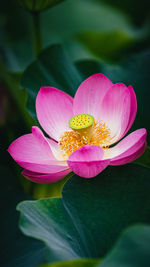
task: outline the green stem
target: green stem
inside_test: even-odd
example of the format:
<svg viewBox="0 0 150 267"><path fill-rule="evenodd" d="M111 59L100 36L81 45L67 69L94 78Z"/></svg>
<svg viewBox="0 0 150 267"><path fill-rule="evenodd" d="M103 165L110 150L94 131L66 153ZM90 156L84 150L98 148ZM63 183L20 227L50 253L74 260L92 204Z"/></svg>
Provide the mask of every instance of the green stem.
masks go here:
<svg viewBox="0 0 150 267"><path fill-rule="evenodd" d="M34 27L33 31L33 35L34 49L35 57L36 55L36 58L42 49L42 38L41 34L40 19L40 13L38 12L34 12L32 13L33 21L33 27Z"/></svg>
<svg viewBox="0 0 150 267"><path fill-rule="evenodd" d="M19 87L19 78L15 80L13 74L9 73L5 67L2 60L1 61L1 56L0 58L0 70L1 70L0 74L0 78L2 82L7 88L15 104L18 111L18 112L22 118L23 121L27 128L31 130L31 125L32 125L34 121L27 111L26 110L25 101L23 104L20 100L21 97L23 92Z"/></svg>

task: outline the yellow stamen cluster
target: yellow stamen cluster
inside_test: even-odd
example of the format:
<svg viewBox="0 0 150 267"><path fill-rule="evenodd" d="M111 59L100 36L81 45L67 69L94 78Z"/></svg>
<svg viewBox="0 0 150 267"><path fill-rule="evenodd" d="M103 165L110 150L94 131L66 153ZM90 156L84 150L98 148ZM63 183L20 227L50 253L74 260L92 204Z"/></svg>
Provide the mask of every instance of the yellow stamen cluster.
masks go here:
<svg viewBox="0 0 150 267"><path fill-rule="evenodd" d="M107 126L106 123L100 122L96 122L98 123L94 123L92 130L92 134L90 142L94 145L98 145L102 147L108 147L110 144L111 135L110 130Z"/></svg>
<svg viewBox="0 0 150 267"><path fill-rule="evenodd" d="M86 130L84 133L77 130L72 130L64 132L60 139L59 144L61 150L64 154L65 156L69 156L71 153L85 145L89 145L87 144L93 145L97 145L105 148L105 147L109 146L111 137L110 134L110 130L106 125L106 124L102 122L98 122L96 123L94 122L91 128L91 131L90 138L89 137L88 131L86 135Z"/></svg>

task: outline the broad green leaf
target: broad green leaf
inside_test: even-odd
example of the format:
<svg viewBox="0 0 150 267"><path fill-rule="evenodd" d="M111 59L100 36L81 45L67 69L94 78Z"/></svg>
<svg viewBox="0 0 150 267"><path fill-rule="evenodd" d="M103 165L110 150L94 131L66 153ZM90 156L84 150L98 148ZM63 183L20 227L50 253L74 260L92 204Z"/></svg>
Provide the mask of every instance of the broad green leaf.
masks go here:
<svg viewBox="0 0 150 267"><path fill-rule="evenodd" d="M107 256L101 262L85 259L87 260L78 260L62 262L53 264L47 264L39 266L41 267L57 267L61 266L68 267L66 266L81 267L87 266L92 267L92 266L97 267L139 267L143 266L145 267L149 267L150 259L150 226L146 225L136 225L130 227L123 232L117 241L111 252L109 252Z"/></svg>
<svg viewBox="0 0 150 267"><path fill-rule="evenodd" d="M18 215L16 210L16 206L18 202L29 198L23 191L19 184L18 180L15 176L12 168L8 164L4 168L4 162L2 167L0 165L0 184L1 192L0 196L1 226L1 234L0 232L1 240L1 250L0 265L10 267L35 267L41 263L45 261L46 254L45 253L45 248L44 244L36 240L31 239L26 237L22 235L18 228ZM8 171L8 166L10 167ZM6 158L5 163L6 165Z"/></svg>
<svg viewBox="0 0 150 267"><path fill-rule="evenodd" d="M150 226L146 225L139 225L128 228L123 234L122 234L117 243L110 253L107 256L102 263L98 264L97 267L149 267L150 265Z"/></svg>
<svg viewBox="0 0 150 267"><path fill-rule="evenodd" d="M143 32L137 33L134 31L128 32L130 31L126 31L118 30L119 31L101 32L95 31L89 32L82 32L77 35L77 39L91 52L96 56L97 56L102 59L105 60L113 62L119 61L124 58L130 53L135 51L136 47L143 45L141 44L145 42L145 36L143 36L145 29L143 29Z"/></svg>
<svg viewBox="0 0 150 267"><path fill-rule="evenodd" d="M33 12L34 10L34 12L41 11L45 9L50 8L64 1L65 0L45 0L47 1L39 0L17 0L18 4L22 7L28 9L28 10Z"/></svg>
<svg viewBox="0 0 150 267"><path fill-rule="evenodd" d="M45 199L34 201L26 201L19 204L17 209L21 212L20 227L24 234L44 241L49 249L49 261L51 262L75 259L78 258L101 258L111 249L120 234L126 227L136 223L150 223L150 200L149 196L150 190L150 169L129 164L125 166L113 167L108 168L95 178L91 179L87 179L81 178L75 175L65 184L61 198Z"/></svg>
<svg viewBox="0 0 150 267"><path fill-rule="evenodd" d="M100 261L99 259L95 260L96 259L80 259L76 260L73 260L69 261L61 262L50 264L51 263L47 264L45 264L38 266L41 267L96 267L97 265Z"/></svg>
<svg viewBox="0 0 150 267"><path fill-rule="evenodd" d="M143 266L145 267L149 267L150 259L150 226L146 225L136 225L131 227L130 227L123 232L117 241L116 245L113 248L111 252L109 252L107 256L100 262L92 260L78 260L62 262L53 264L47 264L39 266L41 267L59 267L59 266L63 267L71 266L75 267L77 266L82 267L86 266L93 267L91 266L98 267L139 267Z"/></svg>

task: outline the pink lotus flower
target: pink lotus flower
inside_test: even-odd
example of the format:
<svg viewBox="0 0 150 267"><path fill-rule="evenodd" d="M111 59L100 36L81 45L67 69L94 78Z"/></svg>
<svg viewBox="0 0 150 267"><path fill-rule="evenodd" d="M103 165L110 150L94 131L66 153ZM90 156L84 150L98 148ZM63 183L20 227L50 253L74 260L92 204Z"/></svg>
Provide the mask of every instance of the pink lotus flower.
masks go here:
<svg viewBox="0 0 150 267"><path fill-rule="evenodd" d="M122 140L121 140L129 130L135 118L137 109L137 103L135 94L132 86L127 87L121 83L114 84L104 75L99 73L91 76L82 83L79 87L74 98L63 92L53 87L42 87L37 95L36 106L37 116L40 124L43 128L50 138L45 137L42 132L38 127L32 127L32 133L22 136L14 141L10 146L8 150L11 155L18 164L24 168L23 175L27 178L35 182L42 183L49 183L58 181L72 171L81 177L90 178L97 175L109 165L120 165L128 163L136 159L145 151L146 143L146 130L142 128L131 133ZM120 140L116 145L113 145Z"/></svg>

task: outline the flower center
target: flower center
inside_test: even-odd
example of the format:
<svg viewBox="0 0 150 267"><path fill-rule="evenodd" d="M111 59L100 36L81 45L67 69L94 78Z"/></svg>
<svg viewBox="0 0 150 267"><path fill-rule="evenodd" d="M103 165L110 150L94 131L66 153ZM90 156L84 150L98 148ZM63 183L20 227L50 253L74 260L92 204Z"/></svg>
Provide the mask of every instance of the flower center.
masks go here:
<svg viewBox="0 0 150 267"><path fill-rule="evenodd" d="M69 127L76 132L77 132L78 136L79 134L82 139L82 137L86 138L85 137L89 140L90 140L92 132L92 127L94 123L94 117L92 115L86 114L79 114L73 117L69 120Z"/></svg>
<svg viewBox="0 0 150 267"><path fill-rule="evenodd" d="M86 114L80 114L73 117L69 120L69 124L70 130L64 132L64 134L60 137L59 144L60 148L63 153L65 157L68 157L71 153L85 145L89 144L93 145L97 145L105 148L106 147L110 145L111 138L111 134L110 130L106 125L105 123L101 121L97 122L94 121L94 117L92 115Z"/></svg>
<svg viewBox="0 0 150 267"><path fill-rule="evenodd" d="M77 115L73 117L69 120L69 127L73 129L74 130L79 130L88 128L92 126L94 122L94 117L92 115L86 114L81 114Z"/></svg>

